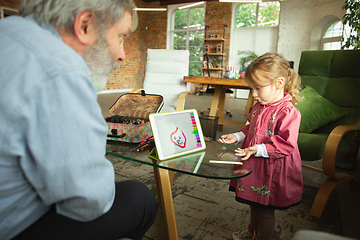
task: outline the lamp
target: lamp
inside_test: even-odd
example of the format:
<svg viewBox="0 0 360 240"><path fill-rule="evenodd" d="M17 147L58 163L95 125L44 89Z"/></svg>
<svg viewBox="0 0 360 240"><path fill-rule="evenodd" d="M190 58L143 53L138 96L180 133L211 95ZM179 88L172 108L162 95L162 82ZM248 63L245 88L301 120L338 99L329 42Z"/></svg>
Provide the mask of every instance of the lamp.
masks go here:
<svg viewBox="0 0 360 240"><path fill-rule="evenodd" d="M167 8L136 8L133 10L138 11L167 11Z"/></svg>
<svg viewBox="0 0 360 240"><path fill-rule="evenodd" d="M203 4L205 2L203 1L201 2L199 2L195 3L182 6L177 9L182 9L191 7Z"/></svg>

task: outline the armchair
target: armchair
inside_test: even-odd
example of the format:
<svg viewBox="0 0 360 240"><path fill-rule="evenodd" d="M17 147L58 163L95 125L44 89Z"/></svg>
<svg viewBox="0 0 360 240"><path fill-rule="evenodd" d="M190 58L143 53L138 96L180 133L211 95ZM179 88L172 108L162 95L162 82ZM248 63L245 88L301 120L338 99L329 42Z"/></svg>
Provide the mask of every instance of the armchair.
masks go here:
<svg viewBox="0 0 360 240"><path fill-rule="evenodd" d="M147 59L145 76L143 88L147 94L161 94L164 98L164 105L161 111L164 112L184 109L186 95L189 93L186 89L186 83L183 82L183 77L188 75L189 67L189 50L178 50L156 49L147 49ZM135 89L130 92L137 92L142 89Z"/></svg>
<svg viewBox="0 0 360 240"><path fill-rule="evenodd" d="M328 178L321 186L316 196L310 212L311 215L320 218L329 197L336 186L344 182L350 182L351 186L358 188L358 182L355 176L344 173L337 173L335 166L336 159L341 156L349 157L348 153L352 147L357 130L360 130L360 51L354 50L336 50L332 51L304 51L301 56L299 67L299 74L304 88L301 93L303 94L304 100L295 106L300 110L302 117L298 142L300 153L303 161L314 161L322 158L322 170L303 164L303 167L312 170L325 174Z"/></svg>

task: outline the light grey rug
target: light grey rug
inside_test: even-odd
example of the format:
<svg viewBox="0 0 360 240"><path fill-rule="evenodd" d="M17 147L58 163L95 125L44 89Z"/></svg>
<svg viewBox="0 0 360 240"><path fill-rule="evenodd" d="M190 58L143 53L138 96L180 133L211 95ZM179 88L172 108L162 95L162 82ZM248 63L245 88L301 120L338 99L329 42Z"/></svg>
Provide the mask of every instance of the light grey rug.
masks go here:
<svg viewBox="0 0 360 240"><path fill-rule="evenodd" d="M179 240L223 240L232 239L232 233L242 229L246 229L249 221L249 206L235 201L234 193L228 191L228 180L217 180L201 178L183 174L176 173L172 190ZM288 210L276 211L276 223L272 238L278 240L286 240L291 239L295 232L300 229L309 229L342 235L342 229L339 211L339 205L336 193L331 196L321 219L317 219L309 214L311 206L318 189L313 187L305 186L303 194L303 200L301 204ZM107 155L107 157L114 165L116 181L131 179L140 181L146 184L152 192L156 195L156 188L153 173L153 167ZM168 239L167 232L162 209L160 205L155 223L147 233L144 240L163 240Z"/></svg>

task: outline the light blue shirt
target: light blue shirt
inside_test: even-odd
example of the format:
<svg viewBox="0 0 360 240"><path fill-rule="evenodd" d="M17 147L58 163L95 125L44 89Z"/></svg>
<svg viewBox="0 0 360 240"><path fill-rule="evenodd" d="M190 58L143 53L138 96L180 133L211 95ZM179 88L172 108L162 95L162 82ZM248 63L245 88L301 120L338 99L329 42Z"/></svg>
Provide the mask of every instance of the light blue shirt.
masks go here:
<svg viewBox="0 0 360 240"><path fill-rule="evenodd" d="M96 99L96 92L91 82L90 72L81 56L63 42L59 34L52 27L41 27L30 18L8 17L0 21L0 240L10 239L25 229L37 220L55 204L58 213L80 221L90 221L107 212L112 205L115 193L113 165L105 158L105 152L107 128Z"/></svg>

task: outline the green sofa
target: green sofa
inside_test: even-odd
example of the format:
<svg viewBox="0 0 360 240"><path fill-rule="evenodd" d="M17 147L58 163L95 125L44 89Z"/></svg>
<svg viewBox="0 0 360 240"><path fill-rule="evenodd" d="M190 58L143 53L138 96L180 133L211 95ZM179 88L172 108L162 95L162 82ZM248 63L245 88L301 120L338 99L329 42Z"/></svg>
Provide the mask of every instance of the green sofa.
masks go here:
<svg viewBox="0 0 360 240"><path fill-rule="evenodd" d="M335 167L335 163L336 155L346 156L352 146L356 130L360 130L360 50L335 50L333 51L306 51L302 52L298 71L301 78L301 84L303 88L301 92L303 99L299 104L295 105L300 111L302 115L298 143L301 156L304 161L322 160L323 169L321 170L306 166L307 168L321 172L330 177L321 187L315 199L310 213L314 216L320 218L328 198L337 184L346 181L352 182L354 186L358 185L356 178L350 175L337 173Z"/></svg>

